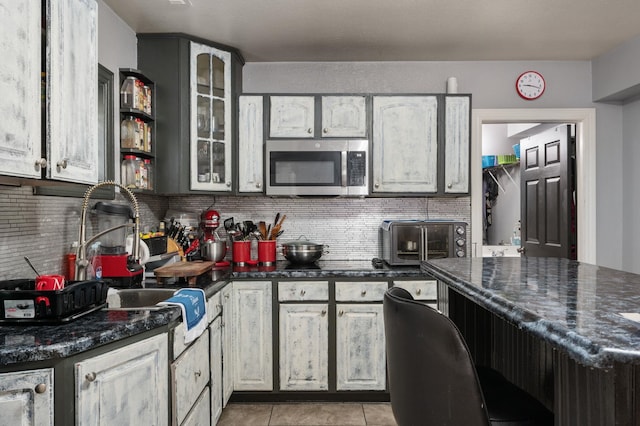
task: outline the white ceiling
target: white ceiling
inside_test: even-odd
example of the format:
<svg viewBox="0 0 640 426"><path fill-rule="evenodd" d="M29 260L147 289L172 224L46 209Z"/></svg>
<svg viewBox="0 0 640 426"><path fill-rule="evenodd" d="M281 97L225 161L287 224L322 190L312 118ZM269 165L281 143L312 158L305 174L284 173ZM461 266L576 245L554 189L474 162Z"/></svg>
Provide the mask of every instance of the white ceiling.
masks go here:
<svg viewBox="0 0 640 426"><path fill-rule="evenodd" d="M103 0L117 14L137 32L182 32L238 48L247 62L274 61L416 61L523 60L589 60L640 34L640 0ZM173 4L182 1L187 5Z"/></svg>

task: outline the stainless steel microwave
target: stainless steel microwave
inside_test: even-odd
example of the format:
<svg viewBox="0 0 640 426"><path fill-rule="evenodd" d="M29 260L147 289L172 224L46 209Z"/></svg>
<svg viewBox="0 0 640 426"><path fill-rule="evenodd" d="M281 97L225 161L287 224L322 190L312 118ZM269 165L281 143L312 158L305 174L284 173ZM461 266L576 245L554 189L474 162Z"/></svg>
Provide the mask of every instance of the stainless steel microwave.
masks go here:
<svg viewBox="0 0 640 426"><path fill-rule="evenodd" d="M266 186L265 190L267 195L282 196L310 195L321 196L364 196L369 194L369 140L309 139L298 140L266 140L265 166L266 174Z"/></svg>
<svg viewBox="0 0 640 426"><path fill-rule="evenodd" d="M429 259L456 257L467 257L467 242L466 223L457 221L437 220L385 220L379 227L380 258L391 265L419 265L421 261Z"/></svg>

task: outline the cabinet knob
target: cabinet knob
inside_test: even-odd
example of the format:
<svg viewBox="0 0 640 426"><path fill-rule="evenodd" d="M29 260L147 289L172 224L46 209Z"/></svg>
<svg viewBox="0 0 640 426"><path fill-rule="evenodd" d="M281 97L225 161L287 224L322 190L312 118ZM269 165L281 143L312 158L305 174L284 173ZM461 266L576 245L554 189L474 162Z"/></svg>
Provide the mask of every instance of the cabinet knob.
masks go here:
<svg viewBox="0 0 640 426"><path fill-rule="evenodd" d="M361 292L361 296L365 296L367 292L366 290L362 290Z"/></svg>
<svg viewBox="0 0 640 426"><path fill-rule="evenodd" d="M300 292L300 295L303 296L307 293L306 292L303 288Z"/></svg>
<svg viewBox="0 0 640 426"><path fill-rule="evenodd" d="M68 164L68 159L64 159L56 163L57 167L60 169L66 169Z"/></svg>
<svg viewBox="0 0 640 426"><path fill-rule="evenodd" d="M323 131L323 133L327 134L329 130L327 129L329 128L324 128Z"/></svg>
<svg viewBox="0 0 640 426"><path fill-rule="evenodd" d="M40 394L44 393L47 389L47 388L46 384L42 383L41 383L35 386L35 392L39 394Z"/></svg>
<svg viewBox="0 0 640 426"><path fill-rule="evenodd" d="M89 382L93 382L96 380L97 376L95 372L92 372L85 375L85 379Z"/></svg>
<svg viewBox="0 0 640 426"><path fill-rule="evenodd" d="M448 184L447 187L447 188L451 189L452 188L452 184Z"/></svg>
<svg viewBox="0 0 640 426"><path fill-rule="evenodd" d="M194 376L197 378L201 376L202 374L200 370L199 370L195 372L194 371Z"/></svg>
<svg viewBox="0 0 640 426"><path fill-rule="evenodd" d="M226 181L226 185L227 187L231 187L231 182L230 181Z"/></svg>
<svg viewBox="0 0 640 426"><path fill-rule="evenodd" d="M36 161L35 163L36 167L45 168L47 167L48 163L46 159L45 158L41 158L37 160Z"/></svg>
<svg viewBox="0 0 640 426"><path fill-rule="evenodd" d="M340 310L338 314L339 316L343 316L344 315L344 311L342 310Z"/></svg>
<svg viewBox="0 0 640 426"><path fill-rule="evenodd" d="M222 305L220 304L216 304L216 309L218 310L222 310Z"/></svg>
<svg viewBox="0 0 640 426"><path fill-rule="evenodd" d="M379 186L379 183L375 183L374 186L375 188L379 188L380 184Z"/></svg>
<svg viewBox="0 0 640 426"><path fill-rule="evenodd" d="M326 310L322 310L321 312L321 316L325 316L327 312Z"/></svg>
<svg viewBox="0 0 640 426"><path fill-rule="evenodd" d="M419 287L416 291L416 294L419 295L421 294L421 290Z"/></svg>
<svg viewBox="0 0 640 426"><path fill-rule="evenodd" d="M261 188L262 185L261 182L257 182L256 184L256 188L259 188L257 189Z"/></svg>
<svg viewBox="0 0 640 426"><path fill-rule="evenodd" d="M307 130L308 134L312 134L313 130L310 128Z"/></svg>

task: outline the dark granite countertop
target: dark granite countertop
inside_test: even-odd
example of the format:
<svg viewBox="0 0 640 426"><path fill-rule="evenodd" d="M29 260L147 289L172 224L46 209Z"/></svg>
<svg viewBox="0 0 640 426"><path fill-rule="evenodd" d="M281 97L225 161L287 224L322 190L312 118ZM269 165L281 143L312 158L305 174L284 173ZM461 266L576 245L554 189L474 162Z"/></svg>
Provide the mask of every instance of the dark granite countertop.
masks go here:
<svg viewBox="0 0 640 426"><path fill-rule="evenodd" d="M640 364L640 323L626 318L621 313L640 313L640 275L564 259L550 258L525 258L489 257L487 258L442 259L424 262L421 270L434 276L482 307L553 345L583 365L602 368L610 367L615 363L627 363Z"/></svg>
<svg viewBox="0 0 640 426"><path fill-rule="evenodd" d="M161 327L180 319L180 310L175 307L168 307L159 310L143 311L98 310L68 323L48 325L19 325L5 324L0 327L0 367L15 364L64 358L110 343ZM408 268L390 268L386 266L380 269L374 268L371 261L319 261L311 265L292 265L288 262L282 261L273 266L222 267L214 269L200 278L195 286L205 289L208 298L218 291L230 280L235 279L314 278L327 278L331 277L360 278L421 277L423 274L418 267ZM158 287L180 288L186 285L178 281L160 285L153 280L146 280L144 286L149 288Z"/></svg>

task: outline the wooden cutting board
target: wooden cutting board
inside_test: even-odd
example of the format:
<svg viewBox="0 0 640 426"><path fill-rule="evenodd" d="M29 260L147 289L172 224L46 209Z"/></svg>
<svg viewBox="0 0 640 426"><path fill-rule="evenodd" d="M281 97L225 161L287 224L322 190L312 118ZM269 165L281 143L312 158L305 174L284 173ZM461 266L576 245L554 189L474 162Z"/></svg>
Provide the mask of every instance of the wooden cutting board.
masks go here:
<svg viewBox="0 0 640 426"><path fill-rule="evenodd" d="M189 284L195 284L197 277L211 270L215 262L211 261L194 261L192 262L179 262L159 267L154 270L154 273L158 281L162 282L169 278L186 278Z"/></svg>

